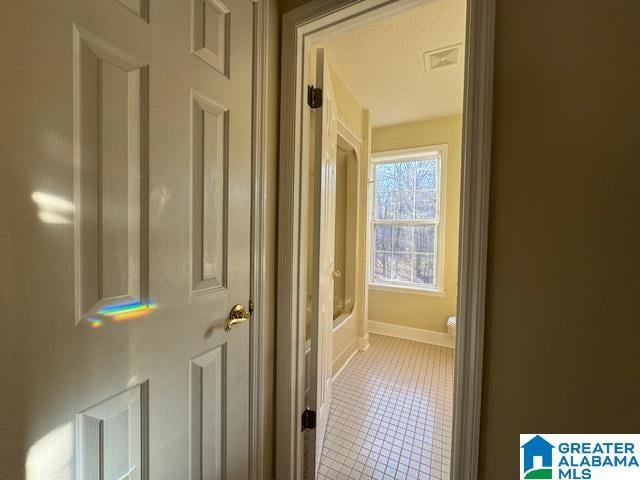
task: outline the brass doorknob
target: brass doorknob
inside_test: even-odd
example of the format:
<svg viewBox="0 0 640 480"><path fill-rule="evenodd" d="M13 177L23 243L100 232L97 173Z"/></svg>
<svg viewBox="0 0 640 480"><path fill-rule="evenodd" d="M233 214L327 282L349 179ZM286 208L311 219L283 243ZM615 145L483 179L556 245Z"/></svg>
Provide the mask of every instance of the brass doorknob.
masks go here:
<svg viewBox="0 0 640 480"><path fill-rule="evenodd" d="M244 306L240 304L236 304L230 311L229 318L225 325L225 331L230 331L233 326L239 323L245 322L251 318L251 312L246 310Z"/></svg>

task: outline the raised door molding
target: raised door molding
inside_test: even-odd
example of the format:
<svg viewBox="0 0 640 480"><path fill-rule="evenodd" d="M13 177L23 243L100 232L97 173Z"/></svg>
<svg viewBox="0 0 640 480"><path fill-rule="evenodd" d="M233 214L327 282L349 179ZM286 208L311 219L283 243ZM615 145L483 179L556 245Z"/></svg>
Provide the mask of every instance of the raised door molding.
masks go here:
<svg viewBox="0 0 640 480"><path fill-rule="evenodd" d="M77 446L76 470L79 480L111 479L148 480L148 382L130 388L103 401L77 414L76 418Z"/></svg>
<svg viewBox="0 0 640 480"><path fill-rule="evenodd" d="M192 53L223 75L229 77L229 61L230 9L220 0L192 0L192 14L191 29L192 33L191 44Z"/></svg>
<svg viewBox="0 0 640 480"><path fill-rule="evenodd" d="M227 396L226 387L226 361L225 348L224 344L191 360L190 367L191 378L190 383L190 480L219 480L226 478L225 469L225 444L226 410L225 400Z"/></svg>
<svg viewBox="0 0 640 480"><path fill-rule="evenodd" d="M116 0L120 3L127 9L145 21L149 23L149 0Z"/></svg>
<svg viewBox="0 0 640 480"><path fill-rule="evenodd" d="M74 102L74 146L75 168L74 186L75 210L75 284L76 324L105 308L121 304L135 302L143 304L147 302L148 267L147 222L147 117L148 66L115 45L74 24L73 30Z"/></svg>
<svg viewBox="0 0 640 480"><path fill-rule="evenodd" d="M227 267L227 218L229 125L229 108L192 90L192 123L191 127L192 143L192 276L192 294L206 293L226 287Z"/></svg>

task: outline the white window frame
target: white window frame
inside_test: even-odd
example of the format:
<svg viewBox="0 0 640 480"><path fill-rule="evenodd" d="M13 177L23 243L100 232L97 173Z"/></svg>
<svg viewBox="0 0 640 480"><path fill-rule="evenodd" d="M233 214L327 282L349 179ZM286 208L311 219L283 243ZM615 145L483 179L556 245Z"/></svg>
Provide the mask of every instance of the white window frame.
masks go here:
<svg viewBox="0 0 640 480"><path fill-rule="evenodd" d="M369 288L376 290L399 291L429 295L444 296L444 267L445 227L447 144L440 144L416 148L384 151L372 153L369 171L368 233L369 249L368 269L369 275ZM432 221L390 220L381 223L427 224L431 223L436 225L434 256L435 267L434 272L436 276L435 286L424 286L414 283L395 281L382 281L374 279L375 261L375 251L374 224L381 222L375 220L375 178L374 169L377 164L403 162L421 158L435 156L439 157L439 182L437 190L437 205L436 220Z"/></svg>

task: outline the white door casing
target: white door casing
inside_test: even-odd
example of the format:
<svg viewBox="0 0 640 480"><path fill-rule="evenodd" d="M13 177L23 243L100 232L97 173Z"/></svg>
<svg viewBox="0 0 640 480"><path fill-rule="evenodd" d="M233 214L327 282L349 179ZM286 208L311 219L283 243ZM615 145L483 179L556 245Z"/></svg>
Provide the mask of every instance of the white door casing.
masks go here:
<svg viewBox="0 0 640 480"><path fill-rule="evenodd" d="M305 137L304 125L305 71L309 45L318 43L336 33L348 30L363 22L407 9L430 0L312 0L284 14L282 24L280 154L278 263L278 364L276 441L279 448L275 459L277 478L293 480L299 477L302 457L299 410L302 403L304 383L300 372L304 371L304 355L301 320L304 316L301 310L306 293L304 282L305 263L300 260L306 251L307 241L300 226L305 211L304 180L308 166L304 153ZM467 31L465 45L465 77L459 265L458 332L456 339L456 359L452 461L452 480L469 480L477 478L479 443L482 371L490 167L495 1L467 0Z"/></svg>
<svg viewBox="0 0 640 480"><path fill-rule="evenodd" d="M313 110L315 131L314 153L315 175L313 220L314 224L313 249L312 327L311 331L310 406L316 413L316 428L309 433L311 441L307 452L306 465L307 478L313 478L308 473L317 471L329 414L331 397L332 361L332 334L333 316L335 227L336 191L337 119L337 114L331 79L323 48L317 49L316 73L316 88L322 89L322 106Z"/></svg>
<svg viewBox="0 0 640 480"><path fill-rule="evenodd" d="M156 2L145 0L69 0L62 6L54 2L34 1L24 5L30 26L16 42L28 57L24 72L30 102L14 112L32 141L12 145L11 155L24 161L12 163L16 186L29 204L14 206L22 211L15 226L25 241L13 252L21 263L29 301L28 313L15 312L30 333L25 348L24 440L26 445L26 478L130 479L245 479L249 477L249 323L239 324L228 333L223 329L230 310L237 302L248 306L250 291L251 223L253 5L247 0L191 0Z"/></svg>

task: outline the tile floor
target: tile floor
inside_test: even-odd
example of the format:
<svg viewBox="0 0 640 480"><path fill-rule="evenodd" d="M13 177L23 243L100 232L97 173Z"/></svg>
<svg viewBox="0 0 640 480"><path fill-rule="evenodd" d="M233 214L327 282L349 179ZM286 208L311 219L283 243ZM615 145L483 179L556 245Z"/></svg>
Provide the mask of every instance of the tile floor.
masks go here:
<svg viewBox="0 0 640 480"><path fill-rule="evenodd" d="M453 384L453 349L377 335L370 335L370 348L365 352L358 352L333 384L331 409L318 472L318 480L337 479L393 479L448 480L450 468Z"/></svg>

